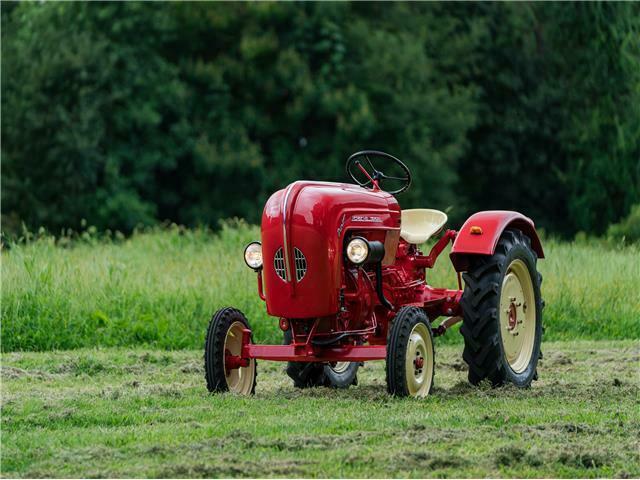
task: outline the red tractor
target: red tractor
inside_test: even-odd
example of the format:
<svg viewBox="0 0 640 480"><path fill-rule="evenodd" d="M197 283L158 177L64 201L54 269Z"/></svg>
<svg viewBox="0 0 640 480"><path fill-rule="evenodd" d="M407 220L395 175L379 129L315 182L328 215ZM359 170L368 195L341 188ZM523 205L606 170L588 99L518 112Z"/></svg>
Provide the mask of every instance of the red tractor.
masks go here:
<svg viewBox="0 0 640 480"><path fill-rule="evenodd" d="M386 379L389 393L399 396L426 396L432 388L434 371L434 337L441 335L452 325L462 320L461 332L464 338L463 358L469 366L468 379L474 385L486 379L496 386L508 382L527 388L536 376L542 332L541 277L536 268L537 259L545 257L532 220L513 211L486 211L473 214L458 231L446 230L425 256L419 247L443 229L448 217L441 211L426 209L401 210L395 196L411 186L411 172L399 159L380 151L360 151L347 160L347 173L356 184L298 181L271 195L264 208L261 226L261 242L250 243L244 250L245 263L257 273L258 293L270 315L277 318L285 340L282 345L253 344L251 326L241 311L227 306L215 313L209 325L205 345L205 366L208 391L253 394L256 385L256 360L288 361L287 372L297 387L327 386L346 387L357 382L356 372L363 361L386 360ZM451 241L450 259L458 276L458 289L436 288L427 283L426 272ZM436 326L437 317L447 317Z"/></svg>

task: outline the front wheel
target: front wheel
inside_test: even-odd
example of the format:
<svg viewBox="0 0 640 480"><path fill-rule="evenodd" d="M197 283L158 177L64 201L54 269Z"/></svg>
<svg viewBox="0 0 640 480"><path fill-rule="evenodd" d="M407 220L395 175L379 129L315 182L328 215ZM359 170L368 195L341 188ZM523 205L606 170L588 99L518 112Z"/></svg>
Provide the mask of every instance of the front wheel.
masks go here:
<svg viewBox="0 0 640 480"><path fill-rule="evenodd" d="M360 363L358 362L335 362L327 364L312 362L288 362L286 372L289 377L294 381L294 386L298 388L305 388L323 386L337 388L347 388L352 385L357 385L357 373ZM291 343L291 329L284 332L283 344L287 345Z"/></svg>
<svg viewBox="0 0 640 480"><path fill-rule="evenodd" d="M237 309L226 307L216 312L209 323L205 344L205 375L208 391L213 392L223 392L230 391L237 394L246 395L255 393L256 377L256 359L250 359L248 366L230 369L226 369L225 360L226 355L240 356L242 347L242 334L244 329L248 329L249 325L245 316Z"/></svg>
<svg viewBox="0 0 640 480"><path fill-rule="evenodd" d="M469 382L476 385L486 378L495 386L508 382L520 387L528 387L537 374L536 370L539 357L542 332L542 303L540 289L541 276L536 269L537 258L530 245L530 240L519 230L508 229L502 234L493 256L479 256L471 259L468 272L464 274L465 288L461 302L464 320L461 330L465 343L463 358L469 366Z"/></svg>
<svg viewBox="0 0 640 480"><path fill-rule="evenodd" d="M427 317L424 311L417 307L403 307L398 312L393 321L387 348L386 370L388 391L391 395L422 397L427 396L430 392L433 384L435 355L432 331Z"/></svg>

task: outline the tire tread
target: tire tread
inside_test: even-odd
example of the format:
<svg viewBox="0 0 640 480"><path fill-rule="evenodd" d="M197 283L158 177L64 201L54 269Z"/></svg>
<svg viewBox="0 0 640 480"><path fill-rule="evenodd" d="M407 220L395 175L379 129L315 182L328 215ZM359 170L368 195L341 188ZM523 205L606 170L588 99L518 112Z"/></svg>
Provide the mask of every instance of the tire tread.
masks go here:
<svg viewBox="0 0 640 480"><path fill-rule="evenodd" d="M507 258L511 250L518 246L527 250L531 256L534 266L537 258L531 247L531 240L518 229L507 229L503 233L492 256L479 256L470 258L469 271L463 274L465 286L460 304L464 320L460 330L464 340L463 358L469 368L468 375L469 383L476 385L487 378L494 386L501 385L510 379L503 358L499 328L499 303L500 287L506 266ZM543 277L537 272L531 278L538 290ZM545 302L539 300L537 307L541 311Z"/></svg>
<svg viewBox="0 0 640 480"><path fill-rule="evenodd" d="M394 319L390 330L390 334L387 345L386 374L387 390L391 395L402 396L408 396L409 394L407 387L405 367L406 353L406 345L412 330L415 325L420 322L425 323L430 333L430 338L433 347L433 338L429 321L425 313L421 308L411 306L401 308L396 315ZM434 367L435 365L435 348L433 348L434 356ZM433 377L431 380L431 389L433 386Z"/></svg>
<svg viewBox="0 0 640 480"><path fill-rule="evenodd" d="M208 392L225 392L229 390L226 380L223 361L224 355L224 344L229 327L236 321L240 321L244 324L246 328L250 328L248 321L242 312L232 307L224 307L217 311L210 320L205 341L204 356L205 378ZM254 359L255 364L255 374L251 394L254 394L257 380L257 363Z"/></svg>

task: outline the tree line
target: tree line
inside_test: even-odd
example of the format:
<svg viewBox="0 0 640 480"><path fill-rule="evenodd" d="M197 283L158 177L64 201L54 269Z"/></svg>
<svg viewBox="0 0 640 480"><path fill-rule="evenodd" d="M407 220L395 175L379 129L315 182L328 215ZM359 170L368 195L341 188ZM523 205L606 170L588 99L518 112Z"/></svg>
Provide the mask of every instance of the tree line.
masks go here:
<svg viewBox="0 0 640 480"><path fill-rule="evenodd" d="M296 179L346 180L344 165L347 155L366 147L386 151L406 161L415 176L411 189L398 197L402 206L446 209L455 223L479 209L516 209L532 217L539 227L566 237L580 231L598 235L640 203L640 3L164 3L32 2L2 5L2 228L6 233L43 226L53 231L90 225L124 231L166 220L188 225L215 225L219 219L236 216L259 222L262 206L269 194Z"/></svg>

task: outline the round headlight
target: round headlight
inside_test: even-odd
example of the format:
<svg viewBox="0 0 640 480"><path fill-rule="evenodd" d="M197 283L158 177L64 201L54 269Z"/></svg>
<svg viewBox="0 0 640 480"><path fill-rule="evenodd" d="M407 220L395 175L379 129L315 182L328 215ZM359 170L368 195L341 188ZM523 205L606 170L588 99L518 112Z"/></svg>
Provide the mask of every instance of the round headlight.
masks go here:
<svg viewBox="0 0 640 480"><path fill-rule="evenodd" d="M260 242L253 242L248 244L244 251L244 258L247 265L251 268L255 270L261 269L263 264L261 244Z"/></svg>
<svg viewBox="0 0 640 480"><path fill-rule="evenodd" d="M347 244L346 253L348 259L355 264L362 264L367 258L369 254L369 244L365 239L356 237Z"/></svg>

